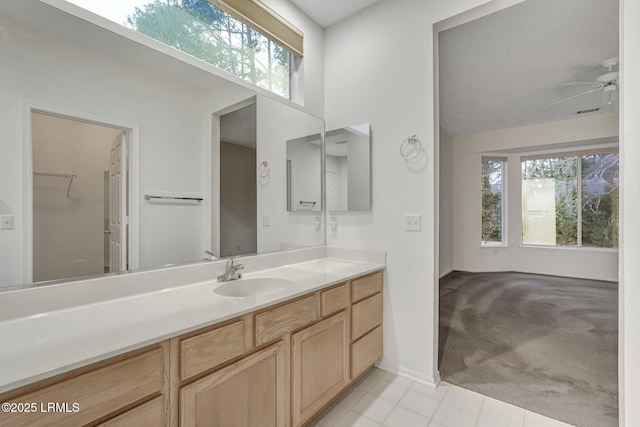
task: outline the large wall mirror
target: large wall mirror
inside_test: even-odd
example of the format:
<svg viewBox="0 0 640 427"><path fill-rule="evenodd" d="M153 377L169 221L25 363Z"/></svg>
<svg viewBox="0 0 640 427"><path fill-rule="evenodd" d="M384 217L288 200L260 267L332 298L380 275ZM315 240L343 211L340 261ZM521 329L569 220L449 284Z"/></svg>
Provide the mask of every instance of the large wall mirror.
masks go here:
<svg viewBox="0 0 640 427"><path fill-rule="evenodd" d="M222 73L183 54L166 52L170 49L123 28L114 31L114 24L99 26L35 0L0 3L0 53L6 66L0 69L0 87L3 94L0 134L3 154L0 158L0 216L13 218L13 228L0 230L0 289L37 282L200 261L208 250L219 256L258 253L324 244L323 219L312 215L294 215L286 211L287 163L287 141L323 133L323 121L271 96L251 90L237 79L220 77ZM324 215L318 204L316 216Z"/></svg>
<svg viewBox="0 0 640 427"><path fill-rule="evenodd" d="M287 141L286 149L287 167L287 182L286 186L287 200L287 211L294 212L318 212L322 210L322 175L321 171L322 163L322 137L320 133L293 139Z"/></svg>
<svg viewBox="0 0 640 427"><path fill-rule="evenodd" d="M371 207L371 157L370 126L368 122L329 131L325 135L325 162L326 184L326 202L328 211L369 211Z"/></svg>

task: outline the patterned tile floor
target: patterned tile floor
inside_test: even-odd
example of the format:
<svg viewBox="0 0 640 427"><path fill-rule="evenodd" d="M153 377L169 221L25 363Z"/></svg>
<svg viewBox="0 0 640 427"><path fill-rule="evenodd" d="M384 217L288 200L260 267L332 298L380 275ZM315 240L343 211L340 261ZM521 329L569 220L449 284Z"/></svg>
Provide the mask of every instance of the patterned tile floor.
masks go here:
<svg viewBox="0 0 640 427"><path fill-rule="evenodd" d="M350 426L363 427L512 427L567 427L568 424L549 418L450 384L443 383L436 389L380 369L375 368L308 425L318 427L346 427Z"/></svg>

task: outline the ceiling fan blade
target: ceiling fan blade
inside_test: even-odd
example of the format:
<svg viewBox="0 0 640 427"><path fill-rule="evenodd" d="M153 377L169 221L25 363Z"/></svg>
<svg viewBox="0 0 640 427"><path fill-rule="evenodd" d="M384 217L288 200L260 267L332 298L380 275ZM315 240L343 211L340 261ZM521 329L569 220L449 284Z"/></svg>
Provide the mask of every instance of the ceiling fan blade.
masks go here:
<svg viewBox="0 0 640 427"><path fill-rule="evenodd" d="M565 83L565 86L581 86L585 85L596 86L602 86L602 83L600 82L568 82L570 83Z"/></svg>
<svg viewBox="0 0 640 427"><path fill-rule="evenodd" d="M599 91L602 88L600 87L584 92L565 98L550 104L550 106L556 105L578 97L583 95Z"/></svg>

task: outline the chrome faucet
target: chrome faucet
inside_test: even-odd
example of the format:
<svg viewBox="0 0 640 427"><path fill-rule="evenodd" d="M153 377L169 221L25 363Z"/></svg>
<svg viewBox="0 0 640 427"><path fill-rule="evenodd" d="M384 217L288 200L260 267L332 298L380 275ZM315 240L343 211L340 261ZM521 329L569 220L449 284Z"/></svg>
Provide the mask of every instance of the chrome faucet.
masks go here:
<svg viewBox="0 0 640 427"><path fill-rule="evenodd" d="M204 252L209 256L203 259L209 261L217 261L218 259L214 253L210 251L206 250Z"/></svg>
<svg viewBox="0 0 640 427"><path fill-rule="evenodd" d="M235 280L239 279L243 276L237 271L244 268L243 264L234 265L234 260L238 257L232 257L227 261L225 270L224 274L220 275L217 279L219 282L223 282Z"/></svg>

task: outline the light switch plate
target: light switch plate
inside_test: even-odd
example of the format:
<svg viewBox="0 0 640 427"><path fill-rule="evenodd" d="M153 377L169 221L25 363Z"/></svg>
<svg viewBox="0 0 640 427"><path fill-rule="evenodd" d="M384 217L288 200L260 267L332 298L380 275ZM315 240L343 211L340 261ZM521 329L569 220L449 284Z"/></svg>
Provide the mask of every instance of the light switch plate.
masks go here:
<svg viewBox="0 0 640 427"><path fill-rule="evenodd" d="M421 214L406 214L405 217L405 230L408 231L421 231Z"/></svg>

